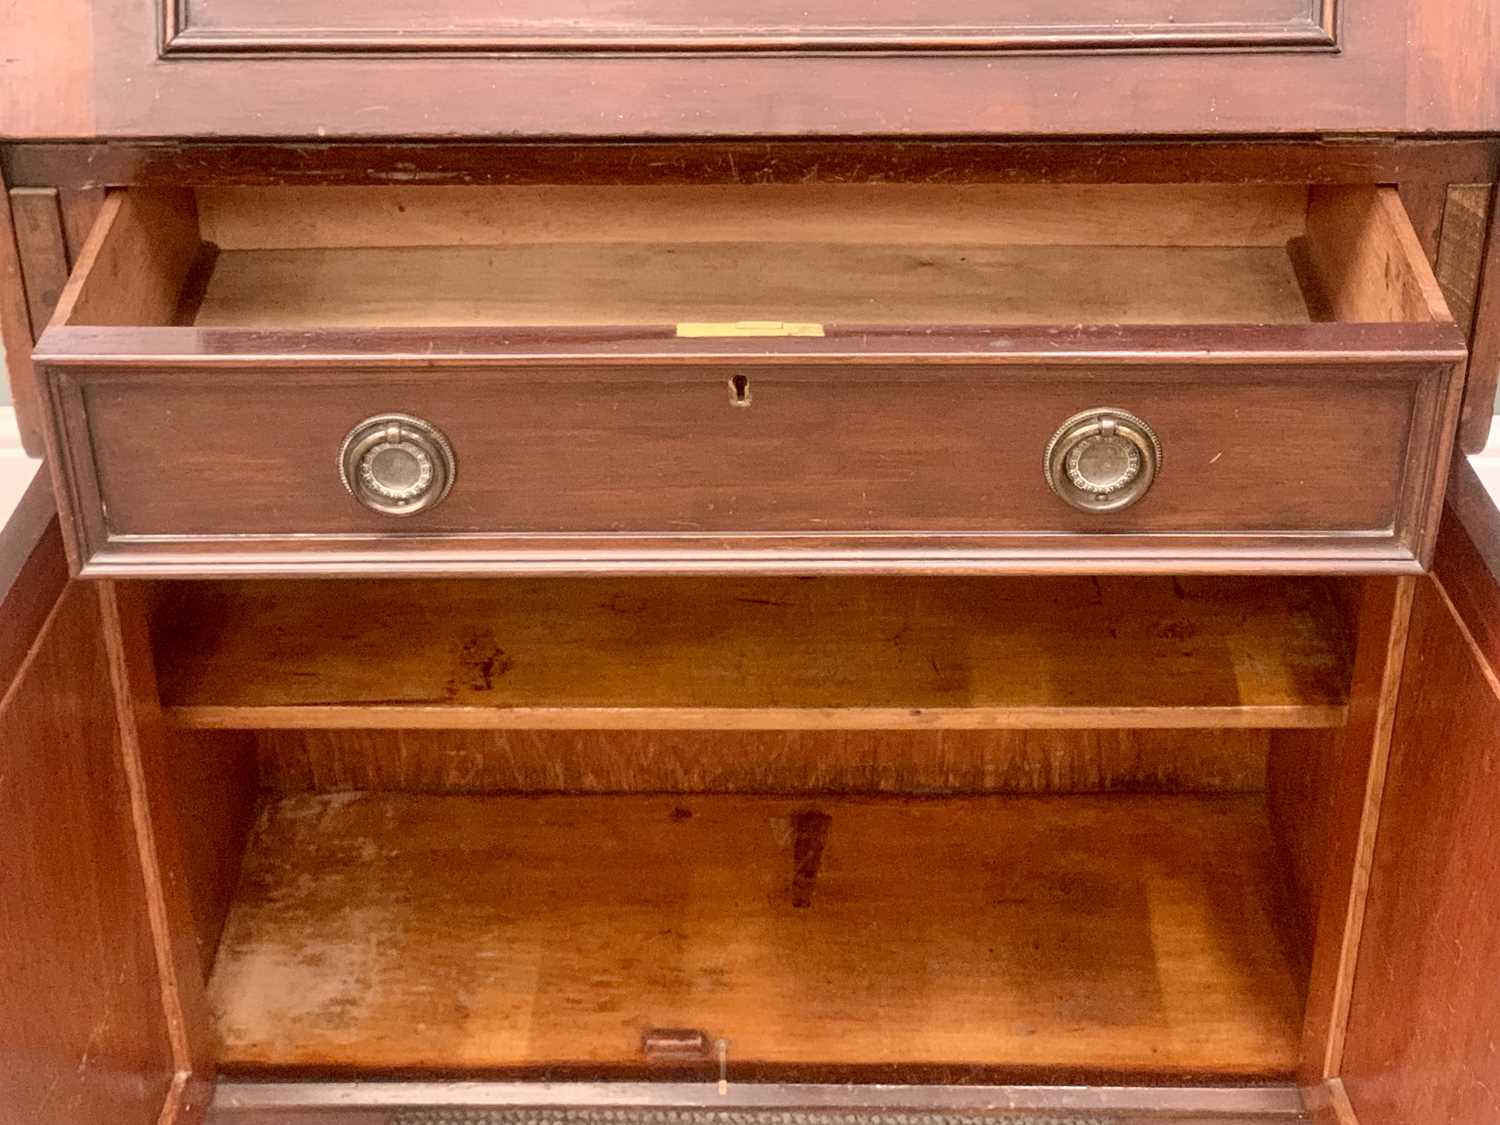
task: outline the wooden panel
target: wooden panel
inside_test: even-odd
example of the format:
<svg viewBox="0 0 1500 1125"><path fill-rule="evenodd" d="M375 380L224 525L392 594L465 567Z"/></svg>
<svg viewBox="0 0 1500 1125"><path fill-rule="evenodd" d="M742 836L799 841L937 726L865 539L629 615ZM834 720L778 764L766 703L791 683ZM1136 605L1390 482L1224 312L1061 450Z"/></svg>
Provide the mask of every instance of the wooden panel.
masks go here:
<svg viewBox="0 0 1500 1125"><path fill-rule="evenodd" d="M230 890L211 885L233 873L221 859L191 854L192 847L235 847L232 816L227 834L220 835L218 818L226 814L222 791L233 783L194 769L176 775L173 737L163 723L157 700L147 615L148 590L141 584L95 584L100 604L102 633L121 730L120 747L145 874L144 901L151 914L162 993L176 1074L173 1114L163 1120L190 1122L200 1119L211 1095L216 1063L216 1047L206 993L204 939L219 927L220 904Z"/></svg>
<svg viewBox="0 0 1500 1125"><path fill-rule="evenodd" d="M156 1125L172 1091L175 1067L164 1012L142 872L132 824L130 791L120 761L113 699L94 586L74 584L60 598L20 670L9 668L0 690L0 819L6 826L5 846L0 849L0 1081L0 1111L7 1120L36 1125ZM13 599L40 595L49 583L34 567L62 574L57 554L41 551L3 606L4 632L27 625L27 608Z"/></svg>
<svg viewBox="0 0 1500 1125"><path fill-rule="evenodd" d="M735 1080L801 1067L843 1070L967 1066L982 1072L1286 1076L1296 1062L1300 999L1282 951L1275 857L1258 797L1022 798L933 802L819 802L748 798L491 798L340 795L284 798L270 804L259 826L212 984L226 1069L501 1071L544 1066L639 1073L642 1032L653 1027L694 1027L730 1041L729 1074Z"/></svg>
<svg viewBox="0 0 1500 1125"><path fill-rule="evenodd" d="M1467 330L1472 327L1488 229L1493 184L1454 185L1446 190L1436 267L1437 277L1456 322Z"/></svg>
<svg viewBox="0 0 1500 1125"><path fill-rule="evenodd" d="M1460 117L1475 113L1487 115L1492 129L1500 120L1500 100L1494 90L1500 58L1494 48L1500 41L1500 13L1493 3L1447 0L1443 3L1412 3L1407 11L1410 58L1431 58L1434 51L1442 58L1442 67L1415 66L1410 73L1406 100L1411 114L1423 117Z"/></svg>
<svg viewBox="0 0 1500 1125"><path fill-rule="evenodd" d="M801 242L829 245L1071 245L1279 248L1304 231L1308 192L1301 185L1136 184L775 183L734 182L704 184L453 187L402 186L261 189L219 186L197 192L202 236L225 250L556 244ZM639 155L622 148L622 163Z"/></svg>
<svg viewBox="0 0 1500 1125"><path fill-rule="evenodd" d="M1416 578L1365 582L1358 600L1359 629L1354 654L1348 725L1313 765L1314 784L1332 786L1333 799L1310 809L1313 819L1293 826L1279 815L1283 845L1292 855L1293 888L1302 910L1316 906L1300 1075L1305 1086L1339 1076L1353 977L1365 915L1371 865L1386 778L1396 697L1405 655L1411 603ZM1274 749L1269 767L1273 796L1287 788L1275 775L1296 766ZM1282 812L1296 812L1295 802Z"/></svg>
<svg viewBox="0 0 1500 1125"><path fill-rule="evenodd" d="M11 204L33 334L38 336L51 318L69 277L69 263L58 193L55 189L18 189L11 190Z"/></svg>
<svg viewBox="0 0 1500 1125"><path fill-rule="evenodd" d="M236 51L325 51L385 54L419 50L462 54L502 51L662 50L666 51L896 49L1042 50L1063 48L1085 51L1164 48L1333 47L1337 26L1334 0L1135 0L1099 0L1063 7L1047 0L1012 3L1000 12L984 0L921 0L873 5L849 0L773 0L756 4L702 4L687 0L637 0L604 8L577 0L563 4L524 0L499 11L475 0L340 0L336 3L268 4L237 0L161 0L167 54Z"/></svg>
<svg viewBox="0 0 1500 1125"><path fill-rule="evenodd" d="M1315 946L1323 889L1331 874L1328 842L1349 804L1365 805L1362 793L1357 796L1344 785L1342 770L1348 767L1348 755L1369 752L1369 732L1346 725L1339 728L1268 731L1267 798L1273 833L1282 852L1289 885L1298 914L1309 971ZM1350 694L1367 695L1378 688L1373 677L1383 677L1385 671L1372 656L1371 647L1380 648L1389 634L1389 601L1370 597L1369 579L1336 583L1330 587L1346 627L1346 647L1351 663ZM1356 666L1364 678L1355 684L1352 673ZM1362 642L1365 648L1363 661L1356 662Z"/></svg>
<svg viewBox="0 0 1500 1125"><path fill-rule="evenodd" d="M0 629L0 693L4 692L21 670L67 582L67 566L59 529L55 520L51 520L45 530L14 573L14 578L3 595L4 629ZM7 543L7 554L13 548Z"/></svg>
<svg viewBox="0 0 1500 1125"><path fill-rule="evenodd" d="M164 739L167 761L165 772L173 779L171 800L182 805L184 814L181 819L183 883L194 927L203 978L210 972L238 878L244 847L254 820L258 783L254 737L246 733L171 730Z"/></svg>
<svg viewBox="0 0 1500 1125"><path fill-rule="evenodd" d="M1268 731L1267 792L1273 832L1282 852L1309 972L1316 943L1323 892L1331 877L1328 839L1338 821L1340 805L1352 798L1338 788L1347 755L1361 748L1356 737L1353 749L1346 728Z"/></svg>
<svg viewBox="0 0 1500 1125"><path fill-rule="evenodd" d="M187 587L175 609L175 628L159 647L162 697L179 722L221 727L435 727L607 729L817 729L1338 725L1343 719L1346 673L1339 623L1322 585L1279 580L1078 579L1051 580L897 579L646 580L316 584L246 583Z"/></svg>
<svg viewBox="0 0 1500 1125"><path fill-rule="evenodd" d="M0 120L0 137L86 136L94 133L95 77L93 6L88 0L67 0L54 4L38 4L25 0L6 0L0 7L0 16L10 44L24 46L23 50L10 49L0 56L0 90L4 90L4 113Z"/></svg>
<svg viewBox="0 0 1500 1125"><path fill-rule="evenodd" d="M1259 792L1265 790L1268 731L1263 729L1133 730L1116 728L1081 730L814 732L279 730L258 733L261 785L274 792L392 791L477 794L507 792L925 794L1151 792Z"/></svg>
<svg viewBox="0 0 1500 1125"><path fill-rule="evenodd" d="M105 198L105 188L96 186L62 189L59 198L70 263L75 263L81 258L83 249L102 208Z"/></svg>
<svg viewBox="0 0 1500 1125"><path fill-rule="evenodd" d="M83 248L73 278L64 291L57 312L58 323L78 322L104 325L169 324L200 246L193 197L189 192L155 191L142 193L118 192L108 197Z"/></svg>
<svg viewBox="0 0 1500 1125"><path fill-rule="evenodd" d="M1495 1086L1495 1041L1500 1032L1500 992L1492 968L1500 959L1500 928L1490 904L1500 890L1500 857L1493 845L1496 826L1495 776L1500 767L1500 683L1493 652L1478 645L1471 623L1491 631L1500 615L1500 589L1464 540L1462 529L1452 523L1444 533L1436 580L1422 583L1413 613L1411 648L1397 709L1392 755L1342 1070L1346 1088L1362 1125L1402 1125L1416 1121L1482 1122L1500 1116L1500 1093Z"/></svg>
<svg viewBox="0 0 1500 1125"><path fill-rule="evenodd" d="M1043 323L1295 323L1308 317L1284 246L1309 228L1313 276L1305 279L1339 320L1368 321L1448 319L1436 284L1400 200L1390 189L1317 188L1306 220L1306 191L1297 187L1103 185L775 184L698 186L219 190L203 192L203 235L221 249L196 323L206 326L277 327L420 325L672 324L686 320L774 319L888 324Z"/></svg>
<svg viewBox="0 0 1500 1125"><path fill-rule="evenodd" d="M1447 200L1450 188L1448 183L1429 181L1407 181L1399 185L1400 198L1429 262L1436 268Z"/></svg>
<svg viewBox="0 0 1500 1125"><path fill-rule="evenodd" d="M1318 187L1310 192L1307 232L1308 251L1319 275L1318 282L1337 319L1352 321L1418 321L1451 319L1442 292L1427 263L1424 251L1397 194L1387 189L1333 189Z"/></svg>
<svg viewBox="0 0 1500 1125"><path fill-rule="evenodd" d="M4 173L0 170L0 351L4 357L4 365L24 449L32 455L41 455L44 410L31 359L31 351L34 340L13 219L11 196L6 184Z"/></svg>
<svg viewBox="0 0 1500 1125"><path fill-rule="evenodd" d="M1500 382L1500 233L1500 208L1494 204L1500 197L1500 184L1491 200L1487 240L1484 247L1475 301L1470 360L1461 439L1465 451L1476 452L1485 448L1491 432L1497 386Z"/></svg>
<svg viewBox="0 0 1500 1125"><path fill-rule="evenodd" d="M484 137L755 136L1130 135L1486 132L1500 122L1500 82L1495 82L1493 5L1484 0L1360 0L1340 12L1340 55L1314 50L1023 52L997 60L991 52L924 50L814 53L721 51L687 60L667 52L541 53L519 59L500 51L462 61L417 51L398 57L223 53L207 57L162 60L157 5L135 0L59 0L44 6L13 3L22 48L5 53L0 80L13 95L4 131L16 137ZM1199 12L1286 12L1282 2L1216 2L1181 6L1189 27ZM1077 26L1078 5L1051 3L1029 9L1047 23ZM695 25L724 18L725 4L694 7ZM296 6L240 4L239 11L292 13ZM1148 10L1158 15L1173 8L1160 1Z"/></svg>
<svg viewBox="0 0 1500 1125"><path fill-rule="evenodd" d="M516 141L499 136L434 144L389 138L373 142L322 140L316 145L256 140L213 141L162 138L148 142L33 142L0 150L0 163L13 185L82 188L128 185L149 187L304 186L489 186L900 183L959 184L1316 184L1470 184L1494 181L1500 142L1486 137L1350 136L1333 138L1033 139L998 136L969 139L806 138L748 141L693 139L617 141L581 140Z"/></svg>
<svg viewBox="0 0 1500 1125"><path fill-rule="evenodd" d="M886 326L1037 324L1297 324L1310 319L1289 256L1279 248L1098 248L1086 246L974 247L963 244L848 246L817 244L779 245L772 240L642 246L581 243L494 247L230 252L219 255L193 323L199 326L278 329L473 326L498 332L514 326L607 326L753 321Z"/></svg>

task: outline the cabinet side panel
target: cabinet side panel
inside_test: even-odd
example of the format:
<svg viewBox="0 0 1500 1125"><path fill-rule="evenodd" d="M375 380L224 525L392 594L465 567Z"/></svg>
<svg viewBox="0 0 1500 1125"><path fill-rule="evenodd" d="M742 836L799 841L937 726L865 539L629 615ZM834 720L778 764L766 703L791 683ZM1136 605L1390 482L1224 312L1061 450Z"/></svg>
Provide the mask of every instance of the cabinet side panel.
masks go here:
<svg viewBox="0 0 1500 1125"><path fill-rule="evenodd" d="M12 211L11 197L0 172L0 348L15 407L24 447L28 453L39 456L42 450L41 405L31 358L33 335Z"/></svg>
<svg viewBox="0 0 1500 1125"><path fill-rule="evenodd" d="M132 831L129 794L120 764L119 739L94 587L77 583L67 586L12 680L0 688L0 818L7 830L0 852L0 1075L0 1119L37 1125L146 1125L157 1121L172 1085L173 1070L140 865ZM0 631L24 622L26 609L12 599L0 606ZM45 539L32 564L61 569L62 560ZM45 589L46 583L18 583L17 591Z"/></svg>
<svg viewBox="0 0 1500 1125"><path fill-rule="evenodd" d="M1414 608L1410 652L1401 692L1363 944L1356 974L1343 1071L1344 1083L1362 1125L1401 1125L1408 1122L1484 1123L1500 1118L1500 1091L1495 1086L1496 1041L1500 1036L1500 984L1493 969L1500 960L1500 917L1493 907L1500 890L1500 852L1493 844L1500 825L1500 680L1483 642L1500 616L1500 587L1488 574L1457 523L1447 522L1435 579L1422 583Z"/></svg>

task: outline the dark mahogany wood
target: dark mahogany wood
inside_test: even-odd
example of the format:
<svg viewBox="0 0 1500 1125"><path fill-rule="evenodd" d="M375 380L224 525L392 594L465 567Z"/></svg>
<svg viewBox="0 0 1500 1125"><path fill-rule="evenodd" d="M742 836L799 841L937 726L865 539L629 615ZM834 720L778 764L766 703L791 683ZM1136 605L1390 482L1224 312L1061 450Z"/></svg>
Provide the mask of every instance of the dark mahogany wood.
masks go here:
<svg viewBox="0 0 1500 1125"><path fill-rule="evenodd" d="M69 275L70 266L57 189L47 188L17 188L11 190L11 207L19 256L26 283L26 296L34 334L39 335L50 319Z"/></svg>
<svg viewBox="0 0 1500 1125"><path fill-rule="evenodd" d="M164 1008L140 853L136 847L130 787L116 748L121 733L115 713L96 588L86 584L63 585L66 576L55 533L45 537L0 608L0 820L6 827L0 854L0 1090L0 1118L29 1125L156 1125L174 1095L175 1066ZM23 660L15 661L15 641L31 642Z"/></svg>
<svg viewBox="0 0 1500 1125"><path fill-rule="evenodd" d="M249 351L227 362L63 358L67 341L87 350L90 329L57 331L48 357L59 487L66 487L76 559L91 573L648 570L936 570L1254 568L1409 570L1418 567L1431 539L1455 400L1456 353L1442 349L1443 326L1317 326L1283 330L1203 330L1226 354L1192 352L1187 329L1114 335L1164 346L1093 349L1088 333L1008 333L995 349L977 337L924 341L934 354L897 361L868 334L788 341L651 341L649 355L581 360L527 346L480 362L451 356L440 369L397 346L383 354L384 366L286 356L274 377ZM1049 493L1041 469L1047 438L1072 413L1101 404L1137 411L1158 429L1166 468L1145 502L1114 517L1075 512ZM334 467L340 441L355 422L386 409L418 414L446 430L459 456L459 482L442 506L399 522L363 510L345 494ZM1328 344L1384 338L1391 351L1307 347L1321 331ZM213 341L214 330L153 329L135 337ZM735 407L728 386L735 373L750 379L752 406ZM460 336L438 332L424 337L438 354Z"/></svg>
<svg viewBox="0 0 1500 1125"><path fill-rule="evenodd" d="M1495 1046L1500 1033L1500 987L1493 968L1500 959L1500 916L1492 907L1500 891L1500 854L1493 845L1500 818L1494 778L1500 769L1499 585L1460 524L1450 519L1443 530L1434 579L1421 584L1413 613L1409 654L1396 717L1389 774L1342 1071L1343 1082L1361 1125L1407 1125L1416 1121L1480 1125L1500 1118Z"/></svg>
<svg viewBox="0 0 1500 1125"><path fill-rule="evenodd" d="M1267 183L1401 183L1409 186L1491 182L1500 167L1500 141L1476 138L1342 138L1331 140L1018 140L1001 138L978 140L925 140L783 139L750 142L709 140L438 143L400 142L292 144L172 141L117 143L33 143L0 147L0 162L11 185L44 187L329 184L641 184L850 182Z"/></svg>
<svg viewBox="0 0 1500 1125"><path fill-rule="evenodd" d="M1089 5L1037 0L1020 9L953 0L889 7L885 17L845 0L775 7L655 1L569 27L569 10L537 1L505 8L521 26L497 24L493 5L451 0L443 8L391 0L297 6L295 28L273 14L288 7L229 0L165 3L142 0L56 0L13 6L0 83L9 92L0 134L15 138L288 137L560 137L1009 135L1148 136L1225 133L1480 132L1500 124L1500 98L1489 0L1352 0L1335 8L1331 0L1225 0L1129 4L1130 37L1112 20L1128 9L1117 0Z"/></svg>

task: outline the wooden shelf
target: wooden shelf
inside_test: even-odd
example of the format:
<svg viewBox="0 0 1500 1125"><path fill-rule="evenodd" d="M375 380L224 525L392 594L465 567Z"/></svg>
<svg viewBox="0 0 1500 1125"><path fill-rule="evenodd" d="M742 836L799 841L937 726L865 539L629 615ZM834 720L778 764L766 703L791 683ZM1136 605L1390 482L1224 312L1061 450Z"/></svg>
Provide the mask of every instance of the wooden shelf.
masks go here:
<svg viewBox="0 0 1500 1125"><path fill-rule="evenodd" d="M1159 796L824 801L743 797L443 797L373 794L282 797L262 809L210 984L226 1071L492 1072L558 1068L627 1075L643 1069L642 1034L652 1028L687 1028L730 1041L730 1076L957 1066L992 1075L1035 1072L1164 1077L1287 1078L1298 1061L1301 988L1284 932L1276 856L1263 798Z"/></svg>
<svg viewBox="0 0 1500 1125"><path fill-rule="evenodd" d="M1348 673L1338 614L1325 586L1315 580L1126 578L972 579L709 579L266 582L187 584L162 614L160 684L165 705L182 725L213 728L730 729L746 730L1253 727L1327 727L1344 720Z"/></svg>

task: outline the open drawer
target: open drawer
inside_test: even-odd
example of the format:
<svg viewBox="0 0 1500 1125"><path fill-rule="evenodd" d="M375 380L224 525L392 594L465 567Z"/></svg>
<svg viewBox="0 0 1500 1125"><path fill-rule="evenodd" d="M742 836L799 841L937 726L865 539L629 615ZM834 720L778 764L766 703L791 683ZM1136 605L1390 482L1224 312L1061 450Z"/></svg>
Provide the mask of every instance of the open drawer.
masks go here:
<svg viewBox="0 0 1500 1125"><path fill-rule="evenodd" d="M1383 188L1225 185L979 186L874 184L668 187L307 188L121 192L110 197L38 353L50 403L52 448L74 561L88 574L631 571L1418 570L1431 552L1465 349L1395 191Z"/></svg>

